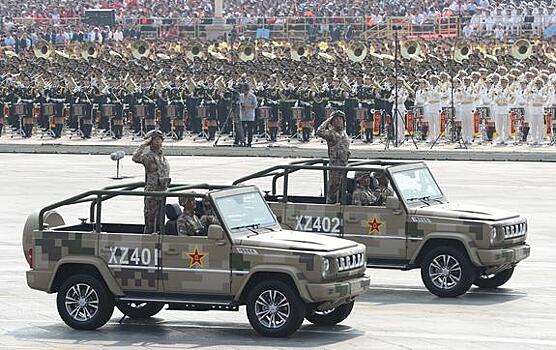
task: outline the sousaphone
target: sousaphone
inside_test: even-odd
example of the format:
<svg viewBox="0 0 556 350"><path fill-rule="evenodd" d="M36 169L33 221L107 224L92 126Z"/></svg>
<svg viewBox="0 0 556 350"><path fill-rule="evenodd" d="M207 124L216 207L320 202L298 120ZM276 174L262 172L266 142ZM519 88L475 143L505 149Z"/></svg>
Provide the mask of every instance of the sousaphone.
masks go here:
<svg viewBox="0 0 556 350"><path fill-rule="evenodd" d="M150 53L150 47L148 43L146 41L142 40L136 40L132 45L131 51L132 55L135 59L139 59L148 57Z"/></svg>

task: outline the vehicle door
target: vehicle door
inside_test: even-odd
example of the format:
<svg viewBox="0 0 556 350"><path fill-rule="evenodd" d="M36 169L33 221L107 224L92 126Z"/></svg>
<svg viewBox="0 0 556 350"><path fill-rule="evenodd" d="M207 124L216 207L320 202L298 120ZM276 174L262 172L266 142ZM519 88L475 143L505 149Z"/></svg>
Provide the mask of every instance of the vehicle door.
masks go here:
<svg viewBox="0 0 556 350"><path fill-rule="evenodd" d="M226 234L221 240L210 239L206 236L188 236L184 235L178 236L162 235L162 268L163 290L167 293L208 294L230 295L231 272L230 265L231 243Z"/></svg>
<svg viewBox="0 0 556 350"><path fill-rule="evenodd" d="M338 203L336 204L326 204L326 199L323 194L324 188L323 174L322 170L308 170L301 174L290 175L285 186L285 192L286 199L283 210L284 214L280 221L283 227L292 230L320 233L332 236L340 236L342 233L342 205Z"/></svg>
<svg viewBox="0 0 556 350"><path fill-rule="evenodd" d="M355 241L366 245L367 260L370 264L393 264L404 263L406 259L407 242L405 229L406 215L400 204L399 208L389 208L385 206L365 206L345 205L343 212L344 234L343 238Z"/></svg>
<svg viewBox="0 0 556 350"><path fill-rule="evenodd" d="M160 236L156 234L144 234L143 197L135 196L118 196L102 203L102 216L96 215L101 224L98 242L99 257L106 262L116 280L125 292L156 292L161 290L160 277Z"/></svg>

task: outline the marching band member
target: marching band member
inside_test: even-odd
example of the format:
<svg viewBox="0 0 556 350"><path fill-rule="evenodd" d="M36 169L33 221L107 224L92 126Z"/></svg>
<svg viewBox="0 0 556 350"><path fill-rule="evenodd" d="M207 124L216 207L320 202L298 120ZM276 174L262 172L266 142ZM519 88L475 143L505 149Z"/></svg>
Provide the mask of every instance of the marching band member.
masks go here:
<svg viewBox="0 0 556 350"><path fill-rule="evenodd" d="M547 89L543 87L544 83L541 78L535 78L530 84L528 90L528 108L530 124L530 144L534 145L538 145L542 144L544 137L544 107L548 99L547 93Z"/></svg>
<svg viewBox="0 0 556 350"><path fill-rule="evenodd" d="M466 144L470 144L473 139L473 112L475 97L473 86L471 85L472 79L468 76L463 77L463 85L461 89L461 105L459 106L460 112L460 118L462 122L462 136L463 140Z"/></svg>
<svg viewBox="0 0 556 350"><path fill-rule="evenodd" d="M511 98L510 92L508 86L509 79L505 76L500 78L500 84L494 88L494 92L495 114L495 119L496 131L498 135L499 140L499 144L504 145L507 141L509 136L508 133L508 121L509 105Z"/></svg>
<svg viewBox="0 0 556 350"><path fill-rule="evenodd" d="M439 114L441 106L440 103L441 93L441 89L438 84L439 80L438 76L434 75L430 75L430 80L431 82L429 86L426 90L426 96L427 104L424 105L424 109L425 121L427 121L429 125L429 130L427 138L427 142L430 143L434 142L440 133L440 127Z"/></svg>

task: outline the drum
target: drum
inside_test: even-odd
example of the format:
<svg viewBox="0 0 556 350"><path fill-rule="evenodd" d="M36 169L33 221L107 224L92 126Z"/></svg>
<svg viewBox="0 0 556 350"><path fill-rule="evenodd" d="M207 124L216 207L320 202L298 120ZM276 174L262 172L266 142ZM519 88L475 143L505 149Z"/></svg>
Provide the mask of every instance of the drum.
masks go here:
<svg viewBox="0 0 556 350"><path fill-rule="evenodd" d="M22 120L24 125L34 125L34 119L33 117L25 116L27 117L23 117Z"/></svg>
<svg viewBox="0 0 556 350"><path fill-rule="evenodd" d="M135 112L135 117L144 118L148 116L149 116L148 109L149 106L147 105L136 105L134 106Z"/></svg>
<svg viewBox="0 0 556 350"><path fill-rule="evenodd" d="M271 107L263 106L258 108L259 114L260 119L265 120L266 120L270 119L271 111Z"/></svg>
<svg viewBox="0 0 556 350"><path fill-rule="evenodd" d="M312 129L313 127L313 121L311 120L303 120L301 121L300 122L300 127L303 128L308 128Z"/></svg>
<svg viewBox="0 0 556 350"><path fill-rule="evenodd" d="M355 114L356 120L362 121L366 119L367 119L367 117L368 109L364 107L359 107L355 108Z"/></svg>
<svg viewBox="0 0 556 350"><path fill-rule="evenodd" d="M111 117L116 115L116 105L112 104L103 104L102 107L102 115L106 117Z"/></svg>
<svg viewBox="0 0 556 350"><path fill-rule="evenodd" d="M51 103L43 103L41 106L41 114L46 116L50 116L56 114L55 109L55 104Z"/></svg>
<svg viewBox="0 0 556 350"><path fill-rule="evenodd" d="M303 107L292 107L292 113L293 119L300 120L302 119L304 112L305 108Z"/></svg>
<svg viewBox="0 0 556 350"><path fill-rule="evenodd" d="M14 114L18 116L22 116L26 114L25 110L26 108L25 104L19 103L14 105Z"/></svg>
<svg viewBox="0 0 556 350"><path fill-rule="evenodd" d="M422 121L420 125L420 129L421 135L422 140L425 140L427 137L429 129L429 125L428 121Z"/></svg>
<svg viewBox="0 0 556 350"><path fill-rule="evenodd" d="M167 117L170 118L176 118L177 116L177 106L175 105L168 105L166 106L165 107L165 112Z"/></svg>
<svg viewBox="0 0 556 350"><path fill-rule="evenodd" d="M79 117L88 115L87 114L87 105L85 104L73 104L71 108L71 115Z"/></svg>
<svg viewBox="0 0 556 350"><path fill-rule="evenodd" d="M198 106L197 109L197 113L198 117L202 119L207 117L207 107L205 106Z"/></svg>

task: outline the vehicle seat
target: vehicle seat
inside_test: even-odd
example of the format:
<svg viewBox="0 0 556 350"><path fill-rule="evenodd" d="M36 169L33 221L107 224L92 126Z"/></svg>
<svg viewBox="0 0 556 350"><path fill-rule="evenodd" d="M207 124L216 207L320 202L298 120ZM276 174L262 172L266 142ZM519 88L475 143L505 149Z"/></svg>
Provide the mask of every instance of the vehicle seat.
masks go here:
<svg viewBox="0 0 556 350"><path fill-rule="evenodd" d="M165 213L168 220L165 225L165 235L178 235L177 226L177 220L182 213L180 205L176 203L172 204L165 204Z"/></svg>
<svg viewBox="0 0 556 350"><path fill-rule="evenodd" d="M378 190L379 186L379 182L374 173L372 173L370 179L371 179L370 183L370 187L371 191L374 191Z"/></svg>

